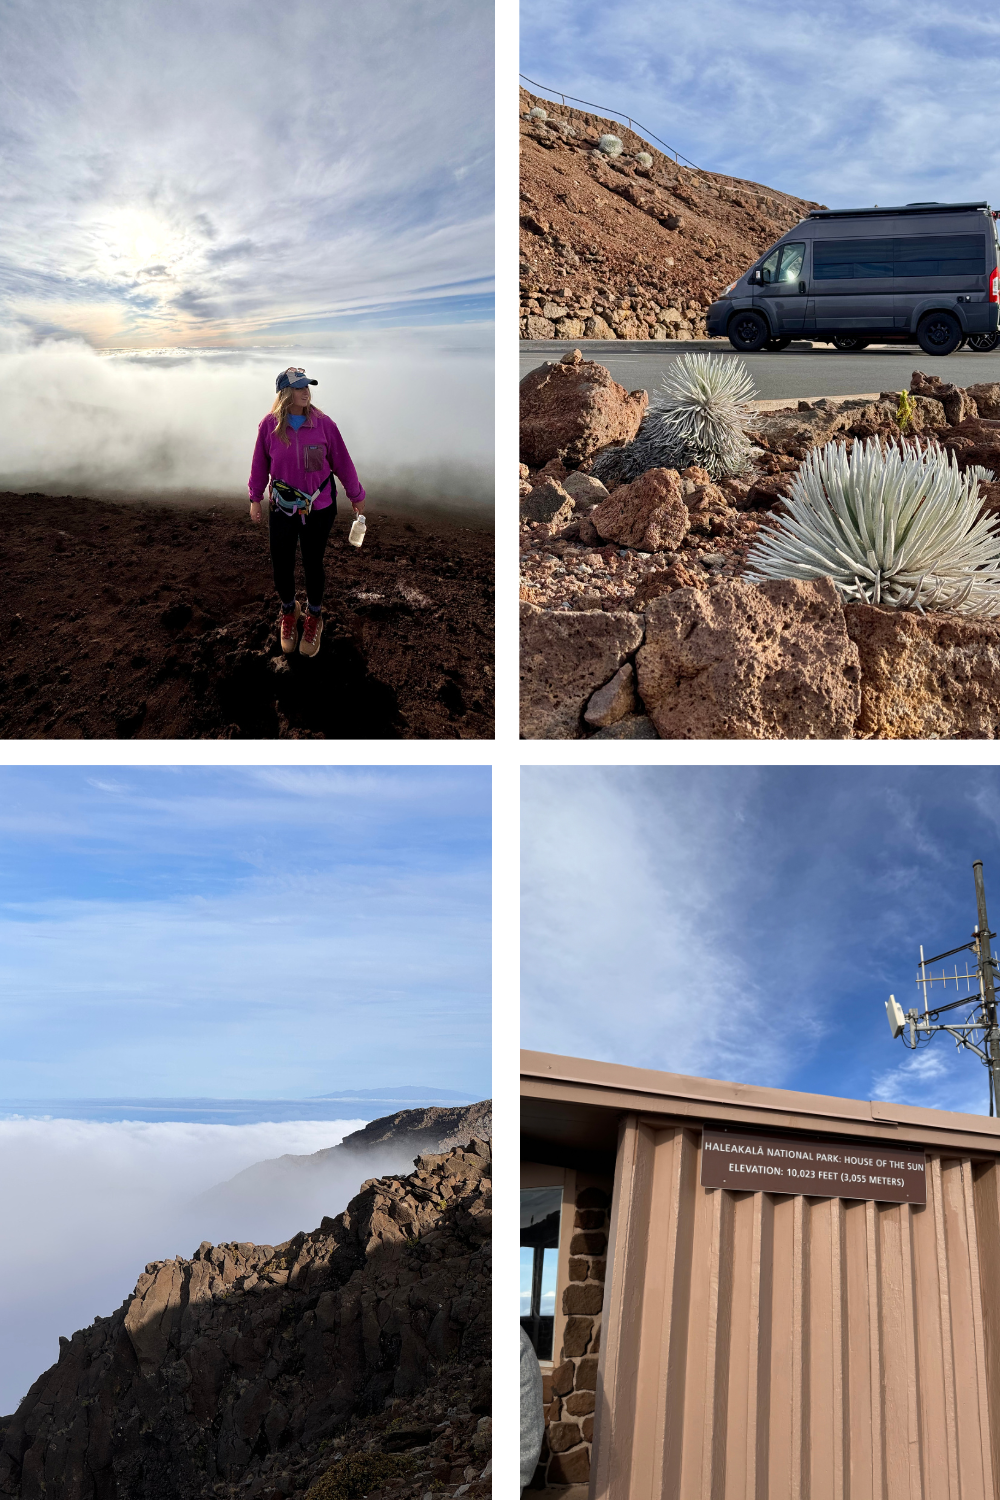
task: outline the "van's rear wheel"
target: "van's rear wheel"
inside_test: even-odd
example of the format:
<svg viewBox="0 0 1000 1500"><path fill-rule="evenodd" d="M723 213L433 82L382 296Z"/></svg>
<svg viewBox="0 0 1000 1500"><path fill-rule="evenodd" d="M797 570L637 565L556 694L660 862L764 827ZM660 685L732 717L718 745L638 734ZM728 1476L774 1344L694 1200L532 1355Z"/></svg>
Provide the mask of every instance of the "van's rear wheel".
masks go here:
<svg viewBox="0 0 1000 1500"><path fill-rule="evenodd" d="M917 330L918 343L924 352L930 355L948 355L956 350L963 337L959 322L951 313L941 311L929 314L921 320Z"/></svg>
<svg viewBox="0 0 1000 1500"><path fill-rule="evenodd" d="M844 352L853 352L862 350L868 347L868 341L860 338L847 335L838 335L831 340L835 348Z"/></svg>
<svg viewBox="0 0 1000 1500"><path fill-rule="evenodd" d="M737 313L730 323L728 329L728 337L733 347L742 352L756 352L764 348L771 336L767 323L761 315L752 311Z"/></svg>
<svg viewBox="0 0 1000 1500"><path fill-rule="evenodd" d="M769 352L779 352L789 346L792 341L791 336L783 336L768 339L765 346Z"/></svg>
<svg viewBox="0 0 1000 1500"><path fill-rule="evenodd" d="M970 336L965 341L969 348L976 352L992 352L1000 342L1000 332L989 332Z"/></svg>

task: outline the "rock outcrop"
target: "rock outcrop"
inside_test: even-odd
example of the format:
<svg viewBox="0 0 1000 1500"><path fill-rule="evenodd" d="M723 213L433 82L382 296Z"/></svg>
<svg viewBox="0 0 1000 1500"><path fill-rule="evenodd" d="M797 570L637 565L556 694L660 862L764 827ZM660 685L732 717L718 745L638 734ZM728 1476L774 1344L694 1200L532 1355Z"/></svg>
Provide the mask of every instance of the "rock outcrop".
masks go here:
<svg viewBox="0 0 1000 1500"><path fill-rule="evenodd" d="M1000 738L1000 623L948 615L924 614L849 603L844 610L848 634L858 649L861 671L861 705L857 728L859 736L883 739Z"/></svg>
<svg viewBox="0 0 1000 1500"><path fill-rule="evenodd" d="M532 468L542 467L557 458L574 469L599 450L613 444L630 442L638 430L649 402L645 391L626 392L602 365L586 360L570 359L548 362L531 372L520 381L520 440L522 461Z"/></svg>
<svg viewBox="0 0 1000 1500"><path fill-rule="evenodd" d="M662 739L823 739L851 738L860 703L858 652L847 635L842 607L831 581L812 583L786 581L756 585L733 583L710 591L684 590L654 600L647 611L645 641L636 658L640 698Z"/></svg>
<svg viewBox="0 0 1000 1500"><path fill-rule="evenodd" d="M277 1247L248 1244L202 1245L192 1258L151 1263L122 1308L61 1342L60 1362L36 1380L15 1415L1 1421L0 1495L26 1500L207 1500L208 1496L276 1500L307 1491L307 1500L381 1494L384 1480L396 1497L489 1493L490 1227L490 1147L477 1140L417 1160L414 1172L367 1181L345 1212Z"/></svg>
<svg viewBox="0 0 1000 1500"><path fill-rule="evenodd" d="M520 606L521 655L521 733L524 738L573 739L581 736L582 713L594 692L610 680L643 639L642 616L626 613L541 611L528 604Z"/></svg>

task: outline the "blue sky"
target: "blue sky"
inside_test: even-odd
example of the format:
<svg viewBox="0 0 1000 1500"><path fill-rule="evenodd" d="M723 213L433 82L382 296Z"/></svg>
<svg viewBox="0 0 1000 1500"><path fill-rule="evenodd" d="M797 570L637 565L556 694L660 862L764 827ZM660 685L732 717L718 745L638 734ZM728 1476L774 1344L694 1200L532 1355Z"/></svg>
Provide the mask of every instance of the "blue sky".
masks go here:
<svg viewBox="0 0 1000 1500"><path fill-rule="evenodd" d="M43 20L27 0L10 0L0 30L0 148L5 164L0 237L0 308L5 324L30 336L77 334L100 347L284 343L346 324L449 324L490 318L493 261L493 20L491 7L439 0L283 7L219 0L208 8L188 0L112 0L95 7L53 0Z"/></svg>
<svg viewBox="0 0 1000 1500"><path fill-rule="evenodd" d="M295 1098L349 1088L405 1084L449 1088L484 1098L490 1089L490 772L483 768L48 768L0 769L0 823L5 851L0 877L0 1098L151 1097Z"/></svg>
<svg viewBox="0 0 1000 1500"><path fill-rule="evenodd" d="M993 90L989 82L1000 60L1000 19L987 9L944 3L848 0L833 6L791 6L770 0L748 6L731 0L701 0L696 6L660 0L521 0L521 70L538 82L628 113L700 167L741 177L836 207L933 199L1000 198Z"/></svg>
<svg viewBox="0 0 1000 1500"><path fill-rule="evenodd" d="M968 941L976 917L972 862L982 858L991 922L1000 930L1000 768L783 768L718 767L538 768L523 769L522 1039L527 1047L679 1072L858 1098L876 1098L987 1113L986 1072L972 1054L959 1054L946 1036L913 1054L891 1038L883 1006L891 991L905 1008L918 1003L915 976L920 943L931 956Z"/></svg>

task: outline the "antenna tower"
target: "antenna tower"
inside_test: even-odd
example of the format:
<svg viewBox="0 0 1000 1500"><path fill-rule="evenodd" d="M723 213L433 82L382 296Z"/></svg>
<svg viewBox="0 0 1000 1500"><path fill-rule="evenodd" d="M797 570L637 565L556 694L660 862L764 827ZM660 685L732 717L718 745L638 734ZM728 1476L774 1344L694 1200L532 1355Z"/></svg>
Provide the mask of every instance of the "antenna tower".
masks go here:
<svg viewBox="0 0 1000 1500"><path fill-rule="evenodd" d="M989 1115L995 1115L1000 1097L1000 1032L998 1028L995 980L1000 968L991 946L995 933L988 928L982 861L973 863L978 920L970 940L956 948L930 958L925 958L922 944L917 984L923 995L923 1011L912 1007L905 1014L892 994L885 1005L893 1038L902 1037L904 1045L912 1049L928 1044L936 1032L947 1032L955 1038L956 1046L973 1051L988 1070L989 1090ZM967 959L965 973L960 975L956 963L953 974L929 975L927 967L971 949L976 958L976 968L971 972ZM970 990L976 985L977 993L930 1008L927 988L937 984ZM974 1007L963 1017L957 1015L941 1022L940 1016L968 1006Z"/></svg>

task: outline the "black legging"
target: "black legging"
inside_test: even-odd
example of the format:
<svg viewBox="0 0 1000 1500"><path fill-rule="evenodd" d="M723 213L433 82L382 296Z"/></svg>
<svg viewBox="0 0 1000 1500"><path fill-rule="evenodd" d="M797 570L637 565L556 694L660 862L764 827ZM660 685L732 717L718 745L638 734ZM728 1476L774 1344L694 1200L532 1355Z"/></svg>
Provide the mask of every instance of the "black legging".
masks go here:
<svg viewBox="0 0 1000 1500"><path fill-rule="evenodd" d="M296 545L300 543L308 603L315 606L322 605L325 585L324 553L335 516L335 505L315 510L307 516L304 524L299 516L289 516L276 509L269 511L269 538L274 584L281 602L288 603L295 597L295 563Z"/></svg>

